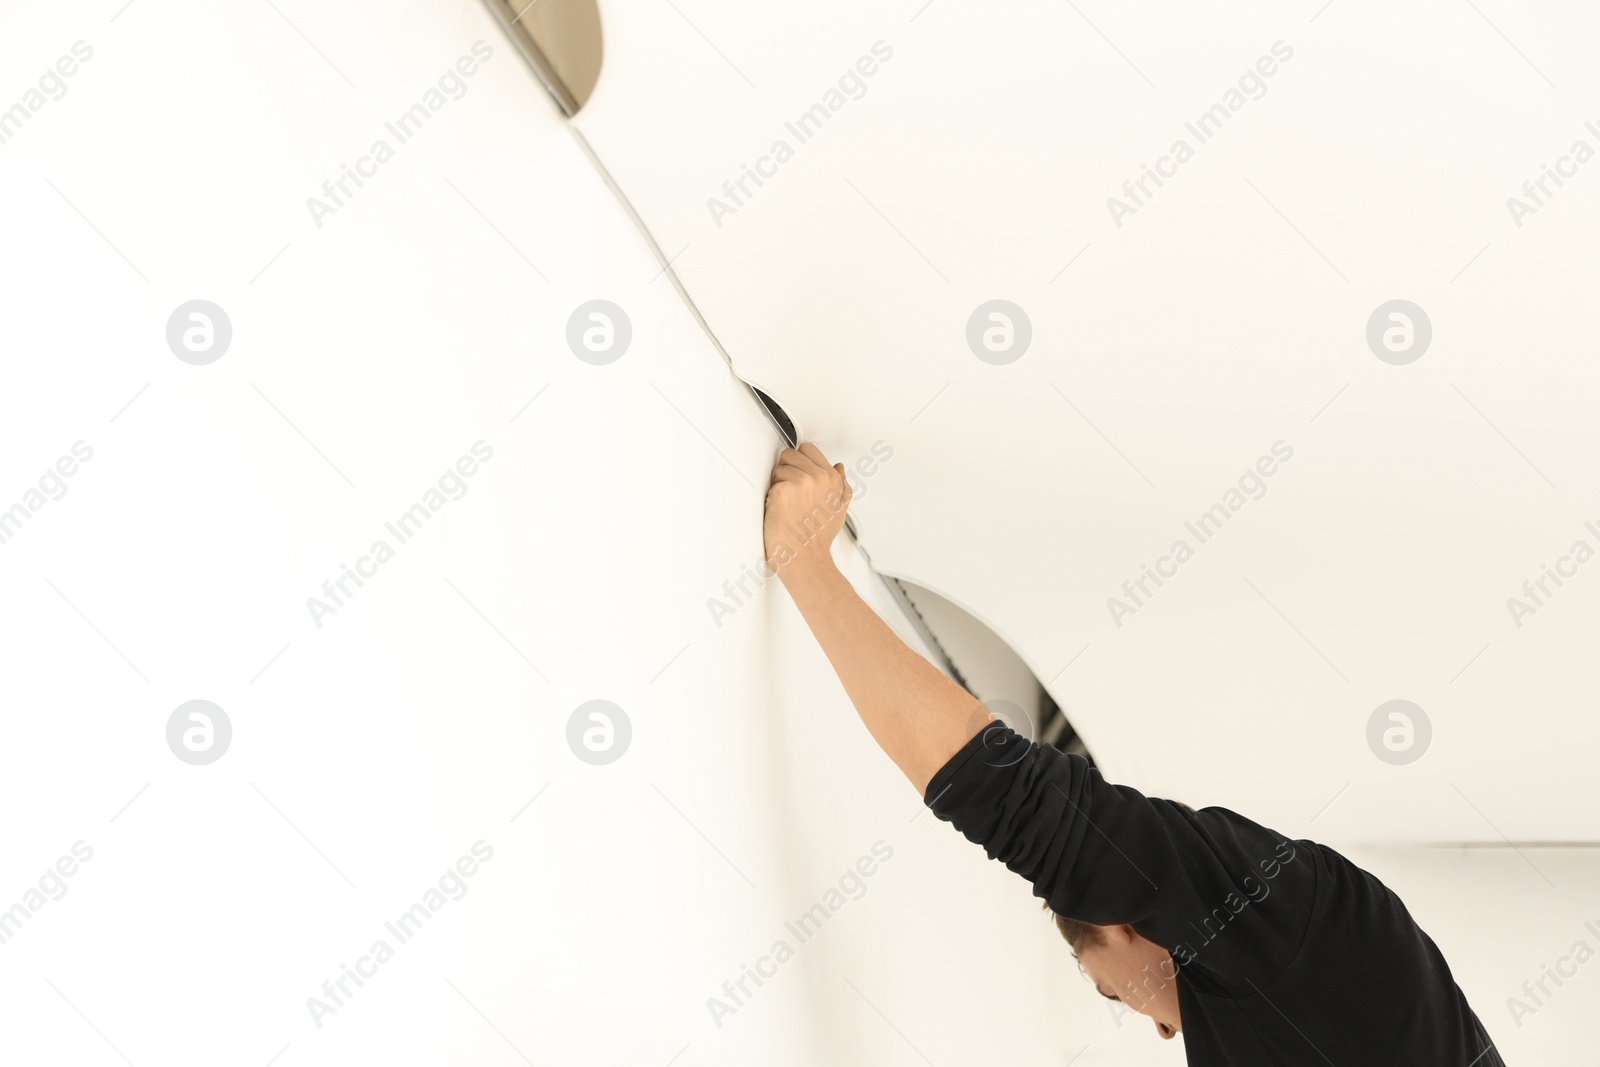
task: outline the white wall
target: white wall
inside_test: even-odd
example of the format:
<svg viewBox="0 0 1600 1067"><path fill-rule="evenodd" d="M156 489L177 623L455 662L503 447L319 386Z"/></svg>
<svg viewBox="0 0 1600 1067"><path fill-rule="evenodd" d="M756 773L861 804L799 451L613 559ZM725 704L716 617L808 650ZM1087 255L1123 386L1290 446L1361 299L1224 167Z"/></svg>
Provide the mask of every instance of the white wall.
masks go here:
<svg viewBox="0 0 1600 1067"><path fill-rule="evenodd" d="M1028 899L932 819L867 737L791 604L771 585L718 624L706 602L761 559L760 502L777 443L769 423L699 332L621 210L478 6L323 11L283 9L327 61L272 9L136 4L123 11L38 13L6 39L5 69L40 70L82 38L94 54L0 156L7 211L8 372L0 480L11 503L80 438L94 453L3 548L6 660L15 701L0 788L12 817L0 870L0 901L16 903L76 841L91 855L0 949L0 978L10 1005L4 1058L21 1062L576 1063L896 1062L915 1057L892 1026L931 1050L980 1039L946 1008L950 943L992 988L979 1005L1045 1007L1067 963ZM319 229L304 202L481 38L494 53L455 99ZM880 840L893 857L760 994L718 1027L706 1004ZM601 295L627 308L635 338L622 360L603 368L578 361L563 340L573 307ZM234 335L221 359L192 367L167 350L164 325L176 304L197 296L224 308ZM632 719L632 746L610 766L581 763L565 739L572 710L595 697L617 701ZM191 767L166 748L166 721L180 703L200 697L225 710L233 738L217 762ZM384 930L480 840L493 854L408 944ZM480 440L493 454L406 544L385 529ZM319 1028L306 1002L380 938L396 953ZM395 554L318 626L305 603L383 538ZM1056 1056L1076 1037L1030 1028L1009 1037L1019 1055ZM840 562L891 620L895 609L852 548ZM1026 964L976 951L1019 927L1027 932ZM956 903L985 909L983 922L957 922Z"/></svg>

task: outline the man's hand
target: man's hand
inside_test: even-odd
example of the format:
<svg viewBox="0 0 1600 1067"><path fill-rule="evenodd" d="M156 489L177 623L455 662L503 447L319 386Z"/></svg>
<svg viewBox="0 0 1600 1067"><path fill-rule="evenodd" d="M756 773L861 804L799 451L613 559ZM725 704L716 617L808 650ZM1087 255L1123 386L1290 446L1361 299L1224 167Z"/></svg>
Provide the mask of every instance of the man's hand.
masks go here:
<svg viewBox="0 0 1600 1067"><path fill-rule="evenodd" d="M804 442L799 449L784 449L774 470L767 495L764 534L767 557L822 648L871 735L922 794L935 773L992 718L976 698L909 647L860 596L833 562L828 546L844 523L852 493L841 466L831 466L816 445Z"/></svg>
<svg viewBox="0 0 1600 1067"><path fill-rule="evenodd" d="M807 441L797 449L784 449L773 470L766 499L763 535L767 563L782 579L797 570L809 571L820 565L831 563L830 544L843 525L853 492L840 463L831 467L819 447Z"/></svg>

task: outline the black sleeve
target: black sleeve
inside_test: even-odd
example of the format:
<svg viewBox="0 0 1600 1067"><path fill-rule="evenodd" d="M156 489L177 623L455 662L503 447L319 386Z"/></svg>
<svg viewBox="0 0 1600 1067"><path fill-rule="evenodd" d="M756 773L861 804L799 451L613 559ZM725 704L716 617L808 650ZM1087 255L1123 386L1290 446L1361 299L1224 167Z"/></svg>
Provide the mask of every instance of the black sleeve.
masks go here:
<svg viewBox="0 0 1600 1067"><path fill-rule="evenodd" d="M1310 842L1294 842L1222 807L1194 811L1173 801L1147 797L1131 787L1110 784L1081 757L1032 742L997 722L970 739L930 781L923 800L934 812L1026 880L1055 913L1098 925L1129 924L1148 939L1168 949L1181 967L1194 960L1225 986L1243 989L1272 980L1295 957L1313 907L1316 879Z"/></svg>

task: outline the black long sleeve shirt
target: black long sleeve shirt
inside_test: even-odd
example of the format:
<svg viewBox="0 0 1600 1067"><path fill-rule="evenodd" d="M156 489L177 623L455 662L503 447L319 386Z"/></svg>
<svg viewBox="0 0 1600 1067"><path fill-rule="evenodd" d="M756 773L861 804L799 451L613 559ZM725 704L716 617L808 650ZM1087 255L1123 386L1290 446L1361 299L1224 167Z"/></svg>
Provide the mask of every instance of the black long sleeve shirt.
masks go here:
<svg viewBox="0 0 1600 1067"><path fill-rule="evenodd" d="M923 800L934 812L1030 883L1055 913L1097 925L1126 924L1173 955L1186 1056L1191 1067L1275 1065L1321 1067L1504 1067L1434 942L1418 927L1395 892L1328 846L1284 836L1222 807L1194 809L1107 782L1083 758L1032 742L997 722L972 738L930 781Z"/></svg>

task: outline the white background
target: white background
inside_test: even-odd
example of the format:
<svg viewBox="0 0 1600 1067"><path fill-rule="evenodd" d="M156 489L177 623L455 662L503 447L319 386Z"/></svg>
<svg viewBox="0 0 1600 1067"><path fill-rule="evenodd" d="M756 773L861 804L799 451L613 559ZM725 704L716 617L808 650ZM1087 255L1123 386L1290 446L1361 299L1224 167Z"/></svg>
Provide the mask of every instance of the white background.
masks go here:
<svg viewBox="0 0 1600 1067"><path fill-rule="evenodd" d="M6 386L0 397L0 506L10 507L79 439L95 454L0 550L7 693L0 907L10 907L80 839L94 854L0 949L8 1062L163 1063L1181 1063L1183 1053L1092 995L1025 886L933 818L873 746L783 590L771 584L717 626L705 603L760 559L760 493L778 446L770 426L694 323L636 230L484 10L474 4L117 3L10 8L0 46L6 107L81 39L95 54L0 151ZM1585 849L1505 846L1593 837L1592 591L1582 577L1517 634L1501 603L1595 508L1587 304L1595 192L1577 180L1518 233L1501 201L1582 128L1593 30L1565 6L1486 13L1562 87L1554 91L1471 6L1383 10L1341 1L1319 15L1237 5L1224 18L1022 6L981 15L938 0L928 7L826 7L753 18L712 5L607 4L607 71L582 127L674 263L743 374L769 388L831 456L849 463L881 438L896 450L856 509L873 562L962 602L1013 641L1120 779L1336 842L1403 894L1512 1063L1580 1058L1600 979L1590 966L1518 1028L1504 1002L1600 921L1600 875ZM1279 435L1305 451L1147 613L1111 632L1103 598ZM1272 88L1120 232L1103 216L1103 198L1280 35L1301 49ZM897 57L730 225L712 228L702 201L881 36ZM479 839L495 853L413 940L319 1027L306 1005ZM894 856L758 994L718 1027L706 1004L881 839ZM320 228L305 205L481 39L494 56ZM481 439L494 456L320 628L305 605ZM1359 329L1377 302L1407 293L1433 313L1437 359L1392 369L1364 351ZM1364 747L1366 714L1397 694L1435 711L1435 750L1411 767L1384 765ZM998 294L1030 309L1034 351L1008 368L981 364L963 346L971 307ZM586 365L564 343L572 309L600 297L626 308L635 339L616 364ZM225 708L234 738L216 764L190 767L166 748L167 717L192 698ZM197 297L226 310L234 339L216 363L192 367L166 347L167 317ZM590 767L567 747L568 716L592 698L624 707L634 738L617 763ZM886 617L900 621L860 554L841 542L840 564ZM1239 179L1245 174L1346 270L1345 284ZM1247 575L1347 673L1345 683L1239 580ZM885 221L894 218L951 281L942 284Z"/></svg>

